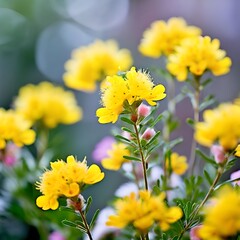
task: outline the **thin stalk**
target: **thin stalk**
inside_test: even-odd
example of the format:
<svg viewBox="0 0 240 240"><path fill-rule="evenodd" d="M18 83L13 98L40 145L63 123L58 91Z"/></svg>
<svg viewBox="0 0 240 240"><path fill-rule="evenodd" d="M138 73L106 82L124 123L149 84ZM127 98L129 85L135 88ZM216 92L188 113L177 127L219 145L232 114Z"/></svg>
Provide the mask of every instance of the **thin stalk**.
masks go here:
<svg viewBox="0 0 240 240"><path fill-rule="evenodd" d="M199 121L200 114L199 110L200 100L200 79L196 77L195 80L195 88L194 99L190 102L192 102L192 105L194 113L194 124L198 123ZM192 175L194 171L196 160L196 149L197 145L196 141L193 136L190 155L189 166L189 174Z"/></svg>
<svg viewBox="0 0 240 240"><path fill-rule="evenodd" d="M48 146L49 135L49 131L48 129L43 127L44 128L40 129L39 135L36 143L37 153L37 158L39 161L42 157Z"/></svg>
<svg viewBox="0 0 240 240"><path fill-rule="evenodd" d="M145 189L148 190L148 185L147 174L147 170L145 158L144 156L142 147L139 135L139 131L138 130L137 125L138 124L134 123L134 128L136 135L137 143L138 145L141 158L142 166L143 170L143 174L145 186Z"/></svg>
<svg viewBox="0 0 240 240"><path fill-rule="evenodd" d="M87 234L90 240L93 240L90 230L89 226L86 219L85 215L82 210L81 207L80 205L79 207L79 204L74 205L76 206L76 208L79 212L83 221L85 227L87 232Z"/></svg>
<svg viewBox="0 0 240 240"><path fill-rule="evenodd" d="M217 183L222 175L223 171L223 168L221 167L219 167L215 178L206 195L202 201L198 206L191 214L190 218L193 220L194 220L197 215L198 214L200 210L206 202L214 190ZM185 227L180 234L180 237L179 235L178 240L180 240L186 231L191 227L192 223L192 221L189 221L189 222Z"/></svg>

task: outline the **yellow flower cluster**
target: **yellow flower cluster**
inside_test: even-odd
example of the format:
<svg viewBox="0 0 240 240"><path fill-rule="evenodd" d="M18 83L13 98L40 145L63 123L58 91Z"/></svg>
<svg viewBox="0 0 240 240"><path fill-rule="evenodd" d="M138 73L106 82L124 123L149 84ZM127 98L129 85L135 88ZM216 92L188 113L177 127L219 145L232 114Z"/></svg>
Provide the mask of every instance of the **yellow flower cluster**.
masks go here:
<svg viewBox="0 0 240 240"><path fill-rule="evenodd" d="M54 210L58 208L59 204L57 199L62 196L69 198L75 197L79 195L83 186L87 184L88 185L94 184L100 181L104 178L104 174L97 165L93 164L88 168L86 161L79 162L72 155L67 157L67 162L62 160L50 163L52 169L45 172L40 178L41 181L36 183L38 189L43 195L38 197L36 201L37 206L45 210L51 209Z"/></svg>
<svg viewBox="0 0 240 240"><path fill-rule="evenodd" d="M118 49L118 44L114 40L110 40L106 41L97 40L88 46L81 47L73 51L71 59L66 62L65 67L66 71L63 77L65 84L69 87L79 90L93 92L96 88L96 82L105 78L106 76L116 74L119 70L124 71L128 69L132 64L132 60L131 53L126 49Z"/></svg>
<svg viewBox="0 0 240 240"><path fill-rule="evenodd" d="M180 175L184 174L188 168L187 158L184 156L180 156L177 152L176 154L175 152L171 154L170 160L170 164L169 165L169 160L166 160L166 166L168 169L171 165L171 169L175 174Z"/></svg>
<svg viewBox="0 0 240 240"><path fill-rule="evenodd" d="M206 240L224 240L230 237L235 237L240 231L240 193L236 188L235 190L229 186L225 186L220 191L216 197L212 199L209 204L204 209L205 218L203 222L203 226L198 230L198 234L201 239ZM233 238L236 239L238 238Z"/></svg>
<svg viewBox="0 0 240 240"><path fill-rule="evenodd" d="M146 30L143 34L143 38L139 46L139 50L143 55L154 58L158 58L163 54L167 56L174 52L175 47L179 45L183 39L190 38L194 36L198 36L201 35L201 30L196 27L187 25L184 19L175 17L170 19L166 22L161 20L153 22L150 28Z"/></svg>
<svg viewBox="0 0 240 240"><path fill-rule="evenodd" d="M110 216L106 224L109 226L113 226L119 228L123 228L131 224L137 229L143 233L149 231L147 230L153 226L154 222L164 231L169 229L171 224L179 220L182 216L182 210L178 207L174 206L169 208L164 201L165 197L164 193L159 194L161 195L155 196L151 195L149 191L141 190L139 193L139 198L134 192L127 196L122 199L119 199L115 202L116 214Z"/></svg>
<svg viewBox="0 0 240 240"><path fill-rule="evenodd" d="M25 118L33 123L37 121L41 121L46 127L51 128L55 128L59 123L66 124L71 124L76 122L80 120L82 116L82 112L80 108L77 104L75 97L70 91L65 91L62 87L58 87L48 82L42 82L38 85L29 84L21 88L18 96L15 101L15 105L16 111L22 114Z"/></svg>
<svg viewBox="0 0 240 240"><path fill-rule="evenodd" d="M128 150L126 145L122 143L113 143L111 149L108 150L107 153L108 156L101 161L102 165L105 169L111 170L115 170L116 171L120 169L123 163L128 162L130 162L126 159L122 157L124 156L128 156L130 155L130 151Z"/></svg>
<svg viewBox="0 0 240 240"><path fill-rule="evenodd" d="M12 110L6 110L2 108L0 108L0 149L1 149L5 148L6 144L7 141L11 141L15 143L17 146L22 147L23 145L27 145L32 144L35 140L35 133L34 131L30 129L31 125L31 123L23 118L23 116Z"/></svg>
<svg viewBox="0 0 240 240"><path fill-rule="evenodd" d="M197 76L203 75L206 71L210 71L216 76L222 75L228 73L231 65L231 60L228 56L227 58L224 50L219 49L220 45L220 40L216 39L211 40L211 38L207 36L203 37L199 36L194 38L184 40L181 45L177 47L175 53L169 56L167 66L167 68L171 74L173 74L180 81L185 81L188 75L188 71Z"/></svg>
<svg viewBox="0 0 240 240"><path fill-rule="evenodd" d="M116 75L112 76L108 76L105 81L104 86L102 89L102 102L103 108L99 108L96 113L99 118L99 123L107 123L111 122L114 123L117 121L119 114L121 114L124 109L124 102L127 101L131 106L135 101L139 101L146 100L151 106L156 105L156 101L163 99L166 95L164 86L160 84L155 87L153 83L151 77L147 73L140 71L136 71L133 66L130 71L128 71L124 77Z"/></svg>
<svg viewBox="0 0 240 240"><path fill-rule="evenodd" d="M203 114L203 122L200 122L195 125L196 130L195 131L195 138L197 142L205 146L209 147L213 145L217 141L226 151L235 149L240 139L240 105L228 103L225 103L212 110L205 110Z"/></svg>

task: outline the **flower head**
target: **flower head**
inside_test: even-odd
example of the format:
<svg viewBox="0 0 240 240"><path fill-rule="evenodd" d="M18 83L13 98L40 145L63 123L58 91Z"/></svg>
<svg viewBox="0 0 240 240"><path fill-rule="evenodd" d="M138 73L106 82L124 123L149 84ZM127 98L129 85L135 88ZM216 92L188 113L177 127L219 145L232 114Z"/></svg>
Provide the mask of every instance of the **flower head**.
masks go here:
<svg viewBox="0 0 240 240"><path fill-rule="evenodd" d="M212 203L203 208L204 216L203 226L199 229L198 234L200 239L207 240L211 239L214 240L223 240L229 237L235 237L240 230L240 195L238 191L233 189L229 186L224 186L220 191L214 199L213 204Z"/></svg>
<svg viewBox="0 0 240 240"><path fill-rule="evenodd" d="M59 123L66 124L71 124L75 123L81 119L82 115L81 109L77 106L77 102L73 94L69 91L65 91L62 87L58 87L48 82L42 82L38 85L29 84L21 88L18 96L15 101L15 105L16 111L22 114L25 118L33 123L37 121L41 121L46 127L51 128L55 128Z"/></svg>
<svg viewBox="0 0 240 240"><path fill-rule="evenodd" d="M100 181L104 178L104 174L97 165L93 164L88 168L87 164L85 160L81 162L77 161L73 156L67 156L67 162L60 160L55 162L51 162L51 170L47 170L40 178L40 182L37 182L37 188L42 194L42 196L38 197L36 201L37 206L45 210L51 209L54 210L58 208L59 204L57 200L61 195L67 198L76 197L80 194L81 188L85 185L90 185L96 183Z"/></svg>
<svg viewBox="0 0 240 240"><path fill-rule="evenodd" d="M118 120L118 116L121 114L124 109L124 103L126 102L131 106L134 102L146 100L151 106L156 105L156 101L162 100L166 96L165 91L165 87L160 84L155 87L149 75L145 72L140 71L136 71L133 66L130 71L126 72L125 76L120 76L116 75L107 77L105 84L103 89L102 87L102 102L103 108L99 108L96 113L99 118L99 123L107 123L111 122L114 123Z"/></svg>
<svg viewBox="0 0 240 240"><path fill-rule="evenodd" d="M237 145L240 138L240 106L236 104L225 103L212 110L205 110L203 114L203 121L196 124L195 138L197 142L205 146L210 147L216 142L218 142L220 146L224 147L224 151L227 151L235 149Z"/></svg>
<svg viewBox="0 0 240 240"><path fill-rule="evenodd" d="M220 45L220 40L216 39L211 40L211 38L207 36L204 37L200 36L193 38L184 40L181 45L176 48L176 52L169 56L167 66L167 68L171 74L175 75L179 81L185 81L188 75L188 71L194 75L199 76L203 75L206 71L210 71L216 76L222 75L228 73L231 65L231 60L228 56L227 58L224 50L219 49Z"/></svg>
<svg viewBox="0 0 240 240"><path fill-rule="evenodd" d="M125 71L131 66L132 62L132 58L130 52L126 49L118 49L118 44L113 40L104 41L100 40L96 40L95 42L87 46L82 47L75 49L72 53L72 58L66 62L65 67L66 71L63 77L64 81L67 86L78 90L91 92L96 90L96 82L105 78L106 76L115 74L119 71Z"/></svg>
<svg viewBox="0 0 240 240"><path fill-rule="evenodd" d="M171 169L175 174L179 175L183 175L186 171L188 168L187 158L185 156L181 156L177 153L173 152L175 153L172 153L170 159L170 164L168 159L166 162L166 166L168 169L171 165Z"/></svg>
<svg viewBox="0 0 240 240"><path fill-rule="evenodd" d="M124 158L124 156L128 156L130 155L130 151L128 150L126 145L122 143L113 143L111 147L107 152L107 156L104 158L103 158L101 162L103 167L106 169L110 170L114 170L116 171L120 169L123 163L128 162L129 162L128 160Z"/></svg>
<svg viewBox="0 0 240 240"><path fill-rule="evenodd" d="M24 145L28 145L32 144L35 140L35 133L31 128L30 130L31 124L31 123L25 119L24 120L23 116L13 110L6 110L2 108L0 108L0 149L1 149L5 148L8 141L12 141L16 146L21 147Z"/></svg>
<svg viewBox="0 0 240 240"><path fill-rule="evenodd" d="M187 25L184 19L173 17L175 18L170 18L167 22L159 20L152 23L150 28L144 32L143 37L139 46L139 50L143 55L154 58L158 58L163 54L167 56L175 51L175 47L179 45L183 39L189 38L194 36L198 36L201 34L201 30L196 27Z"/></svg>
<svg viewBox="0 0 240 240"><path fill-rule="evenodd" d="M115 226L113 227L123 228L131 224L138 230L141 232L146 232L151 227L155 224L159 225L164 232L170 228L170 224L175 222L182 217L182 210L178 207L167 207L166 203L164 202L165 194L163 193L157 196L153 196L147 191L143 190L139 192L139 196L132 192L130 195L116 201L115 203L116 213L110 216L106 224L109 226Z"/></svg>
<svg viewBox="0 0 240 240"><path fill-rule="evenodd" d="M211 152L213 155L216 162L216 163L220 164L225 163L226 159L225 154L225 152L222 146L217 145L213 145L212 147L211 145Z"/></svg>

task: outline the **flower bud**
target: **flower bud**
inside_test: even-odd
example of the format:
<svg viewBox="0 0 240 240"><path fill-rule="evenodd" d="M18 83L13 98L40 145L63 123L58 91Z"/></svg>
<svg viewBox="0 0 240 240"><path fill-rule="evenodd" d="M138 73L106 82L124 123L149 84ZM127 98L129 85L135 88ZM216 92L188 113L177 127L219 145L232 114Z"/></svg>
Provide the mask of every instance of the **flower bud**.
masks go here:
<svg viewBox="0 0 240 240"><path fill-rule="evenodd" d="M225 152L222 146L218 145L212 145L211 149L211 153L212 153L216 162L216 163L220 164L225 163L226 159L225 156Z"/></svg>
<svg viewBox="0 0 240 240"><path fill-rule="evenodd" d="M81 211L85 211L84 210L86 206L85 205L85 200L84 198L80 193L75 201L75 198L74 200L69 198L67 200L67 207L69 207L75 209L77 212L81 210Z"/></svg>
<svg viewBox="0 0 240 240"><path fill-rule="evenodd" d="M156 134L155 130L150 128L147 128L143 134L142 137L142 139L149 140Z"/></svg>
<svg viewBox="0 0 240 240"><path fill-rule="evenodd" d="M230 180L233 180L238 179L238 180L231 182L234 184L232 185L236 185L240 186L240 179L237 178L240 178L240 170L237 171L233 172L230 176Z"/></svg>
<svg viewBox="0 0 240 240"><path fill-rule="evenodd" d="M138 108L138 116L141 117L146 117L150 114L151 108L151 107L146 105L142 103Z"/></svg>
<svg viewBox="0 0 240 240"><path fill-rule="evenodd" d="M48 236L48 240L65 240L65 237L58 231L54 231Z"/></svg>

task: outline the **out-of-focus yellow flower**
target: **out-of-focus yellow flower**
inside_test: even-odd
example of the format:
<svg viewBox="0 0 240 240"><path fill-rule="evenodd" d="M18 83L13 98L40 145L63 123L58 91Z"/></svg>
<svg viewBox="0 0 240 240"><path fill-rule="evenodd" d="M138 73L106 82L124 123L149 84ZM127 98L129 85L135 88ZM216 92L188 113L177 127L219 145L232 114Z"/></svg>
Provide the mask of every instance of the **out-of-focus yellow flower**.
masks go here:
<svg viewBox="0 0 240 240"><path fill-rule="evenodd" d="M184 174L188 168L188 165L187 160L185 156L181 156L177 153L173 152L175 153L172 153L170 159L171 165L171 169L175 174L180 175ZM169 160L167 160L166 163L166 167L169 168Z"/></svg>
<svg viewBox="0 0 240 240"><path fill-rule="evenodd" d="M224 186L220 191L216 197L212 199L212 200L203 210L205 217L203 222L203 226L199 229L198 234L201 239L206 240L222 240L230 238L235 236L239 233L240 229L240 195L238 190L235 190L229 186Z"/></svg>
<svg viewBox="0 0 240 240"><path fill-rule="evenodd" d="M65 83L68 87L79 90L92 92L96 90L96 82L105 78L106 76L115 74L119 71L124 71L128 69L132 64L132 59L130 51L126 49L119 49L116 41L112 40L104 41L100 40L96 40L95 42L87 46L81 47L74 50L72 54L72 58L66 62L65 67L66 71L63 77Z"/></svg>
<svg viewBox="0 0 240 240"><path fill-rule="evenodd" d="M127 196L122 199L119 199L115 202L116 214L110 216L106 224L109 226L113 226L119 228L123 228L131 224L138 230L144 233L148 231L148 229L152 227L154 223L158 224L164 232L170 228L170 224L175 222L182 217L182 210L178 207L167 207L166 203L164 202L165 194L163 193L157 196L152 196L149 191L141 190L138 197L134 192Z"/></svg>
<svg viewBox="0 0 240 240"><path fill-rule="evenodd" d="M99 108L96 113L99 118L99 123L108 123L110 122L115 123L117 120L119 115L124 109L124 103L126 100L130 106L135 102L145 100L151 105L156 105L156 101L162 100L166 96L165 91L165 87L160 84L154 87L151 77L145 72L140 71L136 71L133 66L130 71L126 72L125 77L116 75L107 77L105 81L104 87L102 89L102 102L103 108Z"/></svg>
<svg viewBox="0 0 240 240"><path fill-rule="evenodd" d="M201 144L205 146L210 147L216 142L223 147L225 151L232 150L236 148L238 143L240 139L240 106L236 104L226 103L212 110L205 110L203 114L203 122L200 122L195 125L196 130L195 131L195 139Z"/></svg>
<svg viewBox="0 0 240 240"><path fill-rule="evenodd" d="M216 39L211 40L211 38L207 36L204 37L201 36L193 38L183 40L181 45L177 47L175 53L169 56L167 66L167 68L171 74L175 75L179 81L185 81L187 78L189 72L197 76L201 76L207 71L213 72L213 75L217 76L225 74L229 72L231 64L231 59L228 57L226 57L226 51L219 49L220 45L220 40Z"/></svg>
<svg viewBox="0 0 240 240"><path fill-rule="evenodd" d="M139 51L144 55L149 57L156 58L160 57L162 54L167 56L174 52L175 47L179 45L183 39L190 38L194 36L198 36L201 35L201 29L196 27L187 25L184 19L175 17L170 19L166 22L161 20L156 21L152 23L150 28L146 30L143 34L143 38L139 46Z"/></svg>
<svg viewBox="0 0 240 240"><path fill-rule="evenodd" d="M71 124L75 123L80 120L82 116L82 112L81 108L77 104L76 98L73 93L69 91L65 91L62 87L58 87L48 82L42 82L38 85L29 84L25 86L20 89L19 94L15 101L15 105L16 111L22 114L25 118L33 123L40 121L48 128L52 128L56 127L59 123L66 124Z"/></svg>
<svg viewBox="0 0 240 240"><path fill-rule="evenodd" d="M77 161L73 156L67 156L67 162L62 160L50 163L52 169L45 172L40 178L40 182L36 183L38 189L42 194L42 196L39 196L36 201L37 206L45 210L51 209L54 210L58 208L59 204L57 200L59 197L63 196L68 198L75 197L79 195L83 186L87 184L88 185L94 184L100 181L104 178L104 174L97 165L93 164L88 168L87 164L85 160L81 162Z"/></svg>
<svg viewBox="0 0 240 240"><path fill-rule="evenodd" d="M111 149L107 151L107 155L109 156L101 160L102 165L105 169L114 170L116 171L120 169L123 163L128 162L130 162L126 159L122 157L125 156L130 156L130 151L128 150L126 145L122 143L113 143Z"/></svg>
<svg viewBox="0 0 240 240"><path fill-rule="evenodd" d="M7 141L11 141L15 143L18 147L22 147L24 145L28 145L32 144L35 140L35 133L31 128L30 130L31 124L31 123L23 118L23 116L13 110L6 110L2 108L0 108L0 149L1 149L5 148Z"/></svg>

